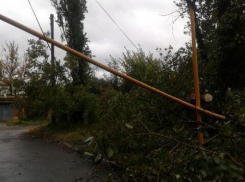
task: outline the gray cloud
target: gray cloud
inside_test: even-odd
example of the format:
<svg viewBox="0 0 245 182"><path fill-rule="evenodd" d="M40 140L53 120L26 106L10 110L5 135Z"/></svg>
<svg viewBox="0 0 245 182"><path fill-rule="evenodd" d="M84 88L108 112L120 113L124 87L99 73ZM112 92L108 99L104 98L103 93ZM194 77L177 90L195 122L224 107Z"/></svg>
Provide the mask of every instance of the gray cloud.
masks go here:
<svg viewBox="0 0 245 182"><path fill-rule="evenodd" d="M159 16L159 14L167 14L177 9L172 1L154 0L123 0L125 1L117 0L110 1L106 0L98 0L110 14L136 45L140 44L144 51L153 53L157 56L155 49L158 47L164 48L171 44L177 49L190 39L190 37L183 34L183 29L187 19L180 19L176 22L172 31L173 20L175 19L175 15L166 17ZM103 11L98 5L95 0L87 0L88 13L86 14L85 25L85 30L90 41L89 45L92 52L96 57L95 59L101 62L106 63L105 59L109 60L111 55L116 58L122 57L122 52L126 52L124 46L129 50L135 50L134 46L129 42L116 26ZM2 14L36 30L40 31L37 23L28 4L27 0L7 0L9 1L0 0L1 4L0 11ZM34 37L0 21L0 45L3 45L5 41L16 41L19 45L20 54L23 54L27 47L27 39L34 38ZM42 26L45 32L50 29L49 20L50 13L56 14L49 0L31 0L34 8ZM55 29L55 39L60 41L60 29L56 24ZM56 56L61 59L65 54L63 51L56 49Z"/></svg>

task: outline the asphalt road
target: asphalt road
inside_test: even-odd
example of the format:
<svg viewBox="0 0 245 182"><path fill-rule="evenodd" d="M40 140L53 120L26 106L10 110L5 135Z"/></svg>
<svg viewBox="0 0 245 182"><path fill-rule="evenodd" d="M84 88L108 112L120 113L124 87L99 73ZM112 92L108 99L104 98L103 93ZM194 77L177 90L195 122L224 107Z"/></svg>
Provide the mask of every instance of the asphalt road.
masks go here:
<svg viewBox="0 0 245 182"><path fill-rule="evenodd" d="M3 124L0 124L0 182L72 182L76 181L83 176L88 176L89 172L93 166L84 160L76 153L70 151L54 144L38 140L29 136L24 134L28 128L14 127L7 127Z"/></svg>

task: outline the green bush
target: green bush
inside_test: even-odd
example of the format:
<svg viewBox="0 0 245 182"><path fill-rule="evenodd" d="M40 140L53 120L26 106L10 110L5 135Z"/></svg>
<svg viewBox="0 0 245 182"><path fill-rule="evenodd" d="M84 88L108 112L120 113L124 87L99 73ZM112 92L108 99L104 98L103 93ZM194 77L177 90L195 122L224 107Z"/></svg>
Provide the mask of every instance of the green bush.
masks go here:
<svg viewBox="0 0 245 182"><path fill-rule="evenodd" d="M142 89L134 89L128 93L124 94L119 91L111 90L107 90L100 96L97 110L98 122L92 127L91 132L94 139L92 143L93 149L95 156L95 162L102 162L100 159L104 158L116 164L115 170L120 174L119 177L121 181L155 181L159 180L168 181L203 181L207 182L216 181L243 181L245 172L244 163L244 118L244 114L234 114L233 116L237 115L237 119L234 118L229 122L210 120L204 120L205 124L202 128L198 128L196 121L187 118L195 117L195 112L192 111L178 112L184 109L177 106L171 108L177 113L177 115L170 111L169 108L164 110L165 103L159 97L155 97L149 92ZM203 146L199 146L197 136L197 131L202 131L206 142ZM240 106L233 103L237 111Z"/></svg>
<svg viewBox="0 0 245 182"><path fill-rule="evenodd" d="M65 123L69 123L70 126L77 123L82 123L86 122L91 124L92 123L96 121L96 116L95 111L96 113L97 96L91 93L89 89L83 86L70 86L72 87L64 88L60 87L56 89L56 91L53 101L52 99L52 104L53 112L56 118L57 118L57 122Z"/></svg>
<svg viewBox="0 0 245 182"><path fill-rule="evenodd" d="M112 180L127 181L201 181L205 182L220 181L243 181L245 172L244 163L244 130L244 93L240 91L228 92L223 100L217 100L217 98L210 104L203 104L205 108L218 110L230 115L226 121L217 120L214 118L203 116L203 126L199 128L196 118L196 113L177 104L173 103L168 100L143 89L129 86L124 80L120 88L124 91L110 89L106 90L99 95L96 113L98 117L98 122L92 127L91 132L93 136L89 138L93 147L95 156L95 162L102 162L102 157L116 164L114 167L119 176ZM133 74L140 79L149 83L153 83L156 87L168 90L183 99L188 98L189 94L193 92L193 80L190 66L191 64L190 60L184 61L184 55L188 53L182 48L178 54L167 54L172 57L162 63L156 60L157 64L161 63L165 70L149 68L149 77L142 75L141 71L131 71L134 70L153 66L141 55L134 54L135 60L130 57L130 60L123 64L128 64L125 73ZM205 143L203 146L199 146L197 135L198 131L204 133ZM203 92L211 85L216 83L208 83L203 81ZM163 78L163 80L153 78L156 70L160 70L155 77ZM204 81L206 73L201 73ZM174 62L175 68L172 66ZM126 92L124 88L128 88Z"/></svg>

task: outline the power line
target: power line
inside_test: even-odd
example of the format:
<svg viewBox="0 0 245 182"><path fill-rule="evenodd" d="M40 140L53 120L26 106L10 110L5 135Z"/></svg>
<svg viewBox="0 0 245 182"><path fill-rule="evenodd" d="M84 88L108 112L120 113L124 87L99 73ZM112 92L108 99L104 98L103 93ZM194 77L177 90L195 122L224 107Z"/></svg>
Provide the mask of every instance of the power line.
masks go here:
<svg viewBox="0 0 245 182"><path fill-rule="evenodd" d="M133 42L122 29L111 16L100 3L96 0L95 0L97 3L108 16L113 22L120 30L124 35L131 43L139 52L139 49L137 47Z"/></svg>
<svg viewBox="0 0 245 182"><path fill-rule="evenodd" d="M40 29L46 40L46 36L39 21L33 7L30 1L31 0L28 0L28 2L30 6L35 17ZM46 42L47 44L50 50L51 50L51 48L47 41Z"/></svg>
<svg viewBox="0 0 245 182"><path fill-rule="evenodd" d="M28 0L28 2L30 6L35 17L41 31L44 37L48 47L52 53L52 50L47 40L46 41L46 36L38 19L33 7L30 1L31 0ZM54 57L54 61L58 62L56 58L57 57Z"/></svg>

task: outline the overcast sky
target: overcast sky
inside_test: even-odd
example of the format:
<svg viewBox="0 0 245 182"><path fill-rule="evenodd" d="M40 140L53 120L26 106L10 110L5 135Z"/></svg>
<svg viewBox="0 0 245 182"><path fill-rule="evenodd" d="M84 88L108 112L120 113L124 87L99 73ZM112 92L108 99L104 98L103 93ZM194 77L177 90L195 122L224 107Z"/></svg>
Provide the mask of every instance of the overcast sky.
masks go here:
<svg viewBox="0 0 245 182"><path fill-rule="evenodd" d="M158 55L155 50L157 47L164 48L171 45L176 49L182 46L184 46L185 42L189 41L190 37L183 34L184 27L186 23L186 19L180 19L176 21L172 30L173 21L177 15L165 16L160 16L160 14L168 14L177 9L172 0L102 0L98 0L101 4L136 45L140 44L145 52L152 52L156 57ZM91 41L89 45L96 60L103 63L107 63L106 60L110 60L110 55L116 58L122 57L122 52L125 52L125 47L129 50L135 50L135 48L128 40L94 0L87 0L87 4L88 12L84 24L88 39ZM27 0L0 0L0 12L1 14L32 28L40 32L40 30L33 14ZM0 22L0 45L4 45L6 42L15 41L19 46L19 54L22 55L27 48L27 39L34 38L34 37L24 32L1 21ZM49 0L30 0L35 10L44 31L50 30L49 17L52 12L56 17L56 13ZM60 42L60 30L56 23L55 28L55 39ZM57 48L56 51L56 57L60 59L66 54Z"/></svg>

